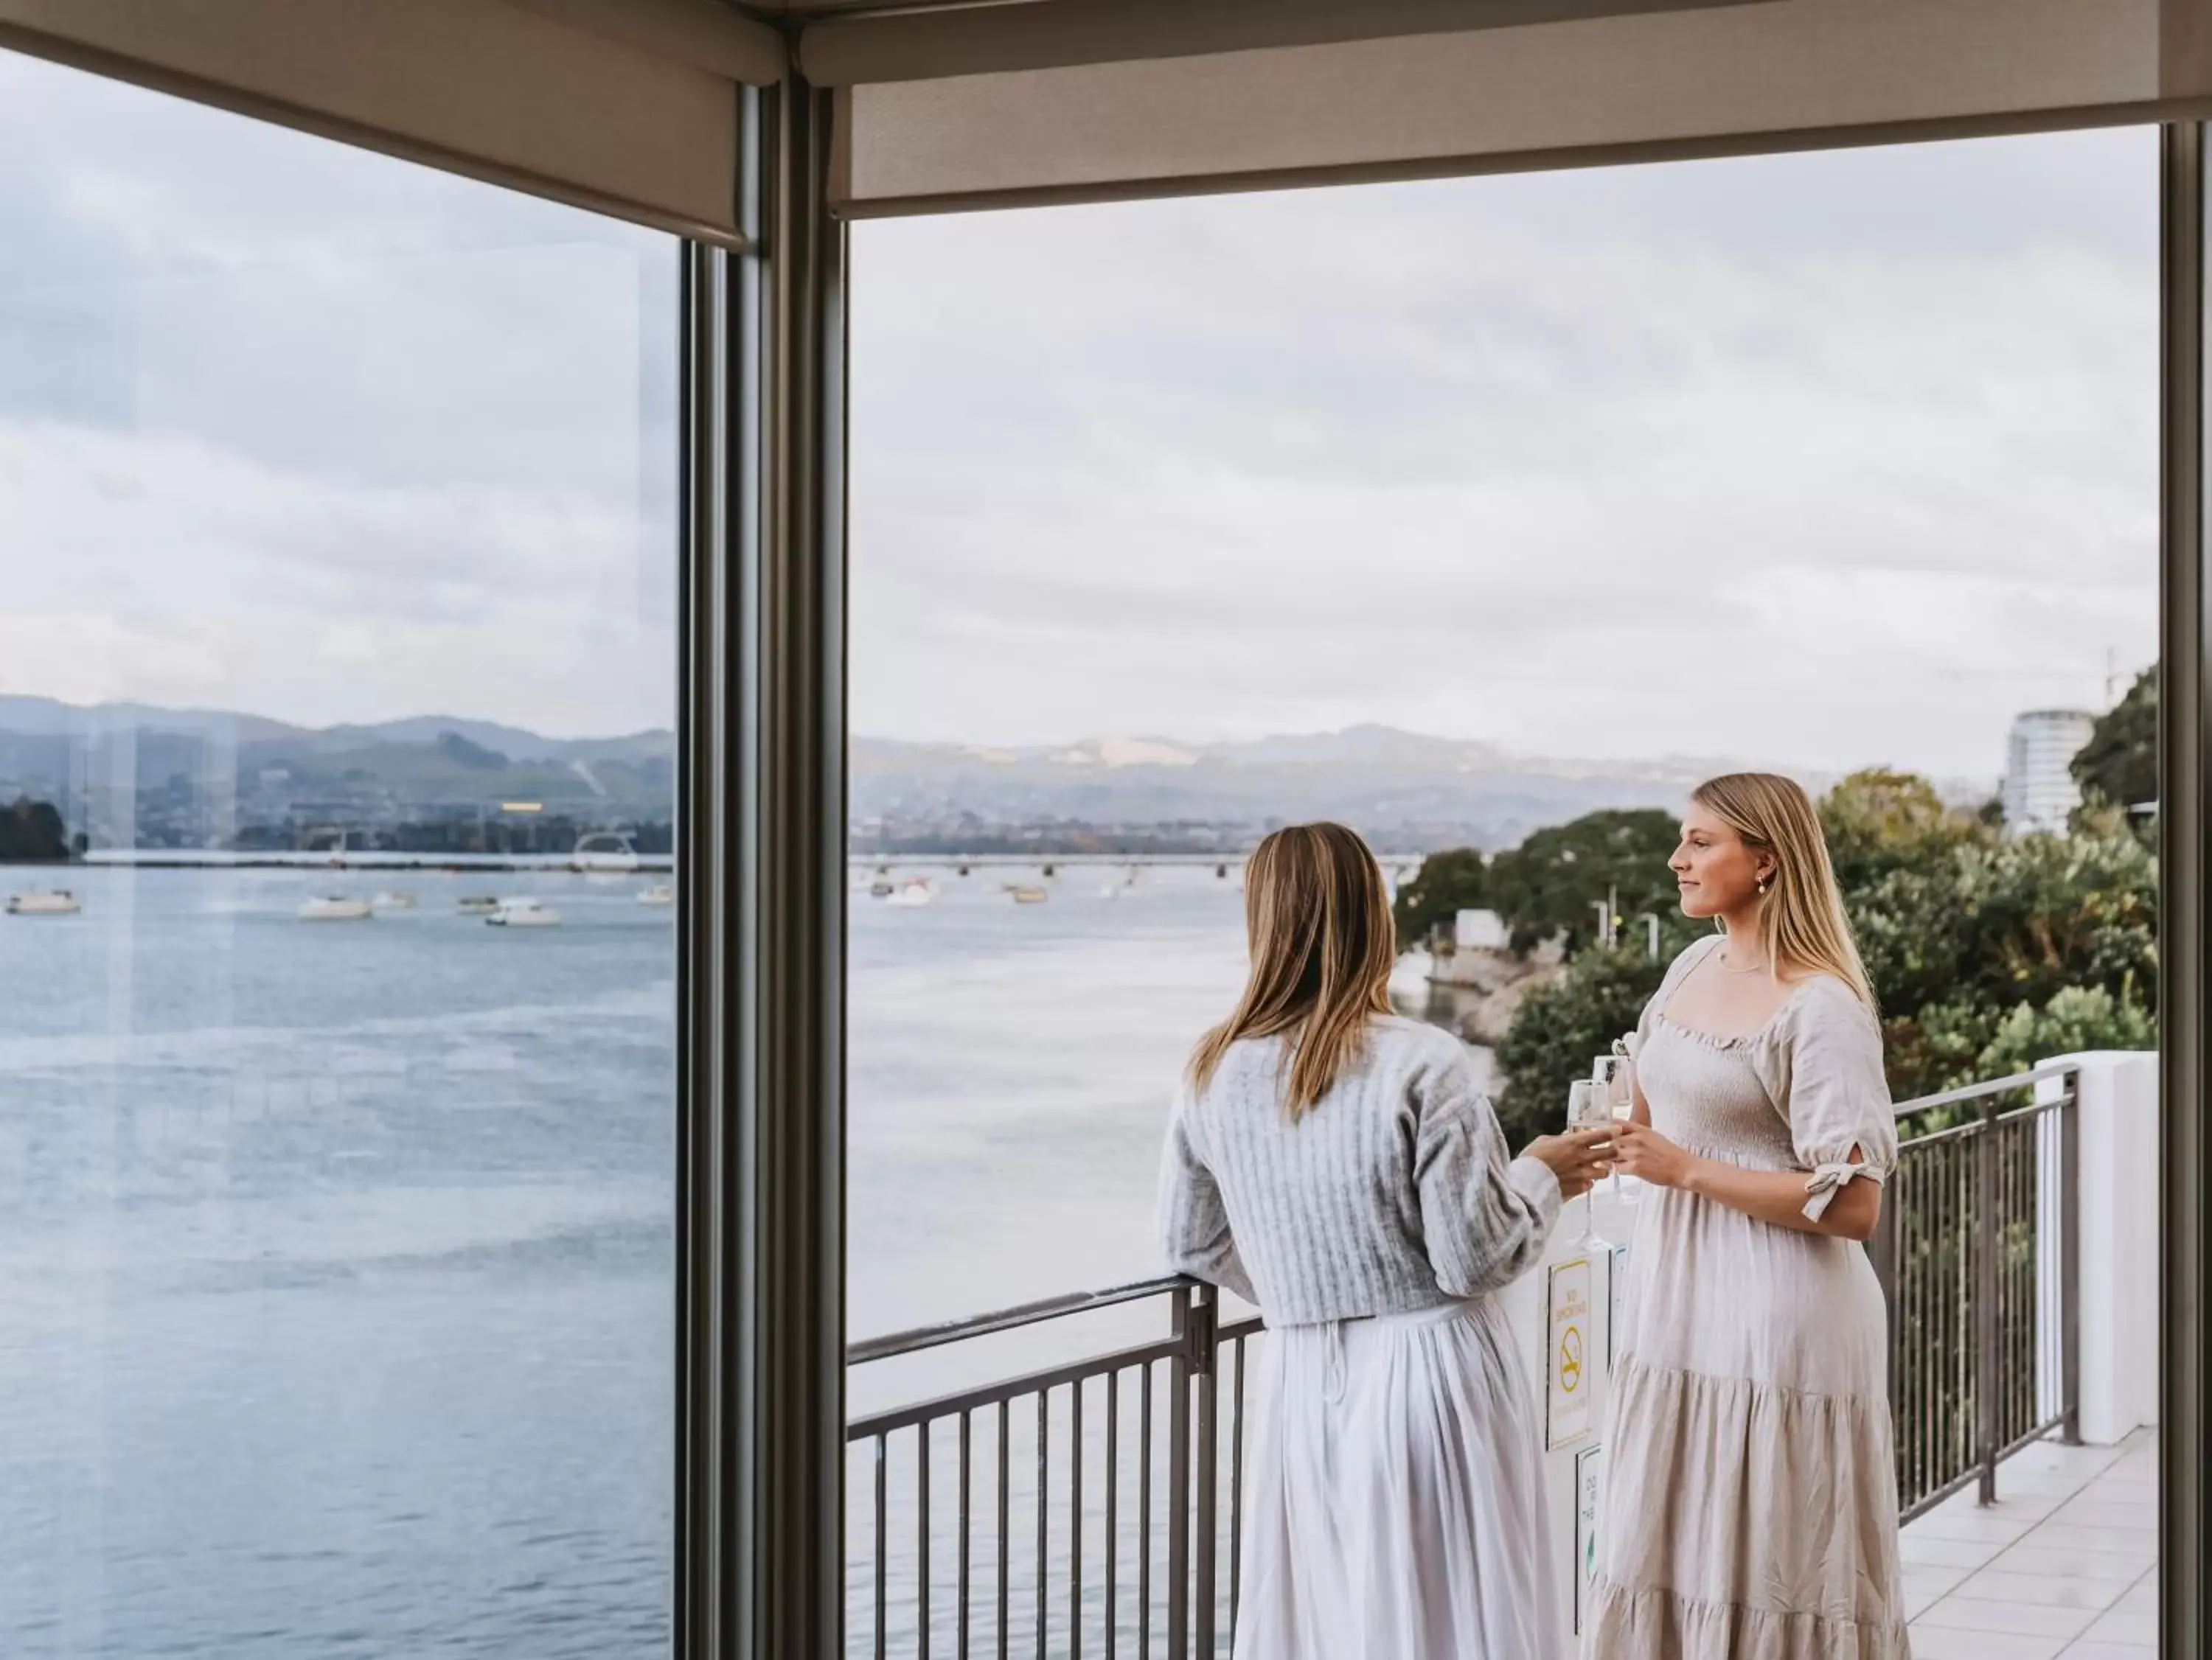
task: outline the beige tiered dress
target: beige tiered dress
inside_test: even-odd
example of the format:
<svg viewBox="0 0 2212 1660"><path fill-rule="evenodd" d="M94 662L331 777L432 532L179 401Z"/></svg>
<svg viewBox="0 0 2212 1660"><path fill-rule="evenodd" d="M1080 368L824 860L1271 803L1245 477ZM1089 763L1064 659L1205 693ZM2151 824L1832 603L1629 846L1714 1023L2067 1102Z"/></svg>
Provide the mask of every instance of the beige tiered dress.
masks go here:
<svg viewBox="0 0 2212 1660"><path fill-rule="evenodd" d="M1582 1636L1584 1660L1906 1660L1909 1651L1901 1596L1883 1298L1863 1246L1846 1239L1778 1227L1678 1190L1645 1187L1636 1217L1617 1336L1594 1594ZM1633 1046L1654 1129L1692 1153L1757 1170L1803 1172L1813 1215L1849 1180L1887 1178L1898 1146L1876 1022L1844 984L1826 976L1805 981L1756 1034L1723 1042L1668 1021L1668 999L1717 938L1684 952L1643 1016Z"/></svg>

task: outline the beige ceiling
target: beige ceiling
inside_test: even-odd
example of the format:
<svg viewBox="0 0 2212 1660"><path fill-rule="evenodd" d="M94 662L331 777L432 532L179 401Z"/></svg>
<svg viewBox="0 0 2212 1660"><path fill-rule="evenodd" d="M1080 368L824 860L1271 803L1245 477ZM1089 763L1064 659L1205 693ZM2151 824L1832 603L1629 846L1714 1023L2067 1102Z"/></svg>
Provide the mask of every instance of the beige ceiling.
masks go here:
<svg viewBox="0 0 2212 1660"><path fill-rule="evenodd" d="M1523 170L2212 116L2212 0L0 0L0 44L347 141L726 243L738 243L739 86L775 83L791 66L837 94L835 201L857 215Z"/></svg>

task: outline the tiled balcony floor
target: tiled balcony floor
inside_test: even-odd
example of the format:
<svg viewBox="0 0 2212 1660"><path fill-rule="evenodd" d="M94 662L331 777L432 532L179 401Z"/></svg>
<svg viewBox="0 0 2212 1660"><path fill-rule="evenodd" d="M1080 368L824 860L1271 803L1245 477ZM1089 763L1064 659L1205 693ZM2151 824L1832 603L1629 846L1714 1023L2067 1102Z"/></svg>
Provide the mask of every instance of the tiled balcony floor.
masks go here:
<svg viewBox="0 0 2212 1660"><path fill-rule="evenodd" d="M1901 1542L1915 1660L2148 1660L2157 1651L2156 1445L2151 1432L2139 1432L2119 1447L2069 1447L2046 1441L2025 1449L1999 1469L1996 1505L1983 1509L1970 1492L1954 1497L1905 1528Z"/></svg>

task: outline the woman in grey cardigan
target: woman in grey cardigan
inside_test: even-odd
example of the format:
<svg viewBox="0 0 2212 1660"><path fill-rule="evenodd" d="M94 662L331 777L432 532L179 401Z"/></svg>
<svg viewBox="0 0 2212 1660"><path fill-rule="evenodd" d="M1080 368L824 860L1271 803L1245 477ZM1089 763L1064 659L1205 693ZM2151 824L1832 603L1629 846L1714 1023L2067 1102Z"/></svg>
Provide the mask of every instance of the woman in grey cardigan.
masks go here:
<svg viewBox="0 0 2212 1660"><path fill-rule="evenodd" d="M1250 978L1236 1011L1199 1043L1174 1111L1164 1159L1162 1220L1170 1262L1259 1305L1267 1323L1242 1549L1237 1660L1534 1660L1564 1651L1542 1511L1540 1421L1513 1336L1491 1294L1537 1262L1560 1205L1602 1172L1607 1130L1543 1138L1514 1160L1457 1039L1392 1013L1386 987L1395 950L1388 896L1370 851L1340 825L1285 828L1264 840L1247 867Z"/></svg>

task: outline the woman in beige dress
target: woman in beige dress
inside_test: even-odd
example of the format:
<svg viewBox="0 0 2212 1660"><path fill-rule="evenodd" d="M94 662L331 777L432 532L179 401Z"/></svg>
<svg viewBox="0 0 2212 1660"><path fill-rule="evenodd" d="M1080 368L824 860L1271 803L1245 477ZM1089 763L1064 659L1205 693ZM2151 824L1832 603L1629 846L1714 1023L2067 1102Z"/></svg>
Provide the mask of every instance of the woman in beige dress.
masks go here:
<svg viewBox="0 0 2212 1660"><path fill-rule="evenodd" d="M1640 1101L1616 1142L1617 1167L1648 1183L1630 1251L1610 1401L1606 1476L1592 1610L1583 1625L1585 1660L1906 1660L1882 1295L1865 1251L1898 1145L1873 1000L1847 926L1815 811L1796 784L1769 774L1713 779L1695 792L1673 861L1685 912L1722 925L1675 960L1632 1039Z"/></svg>

